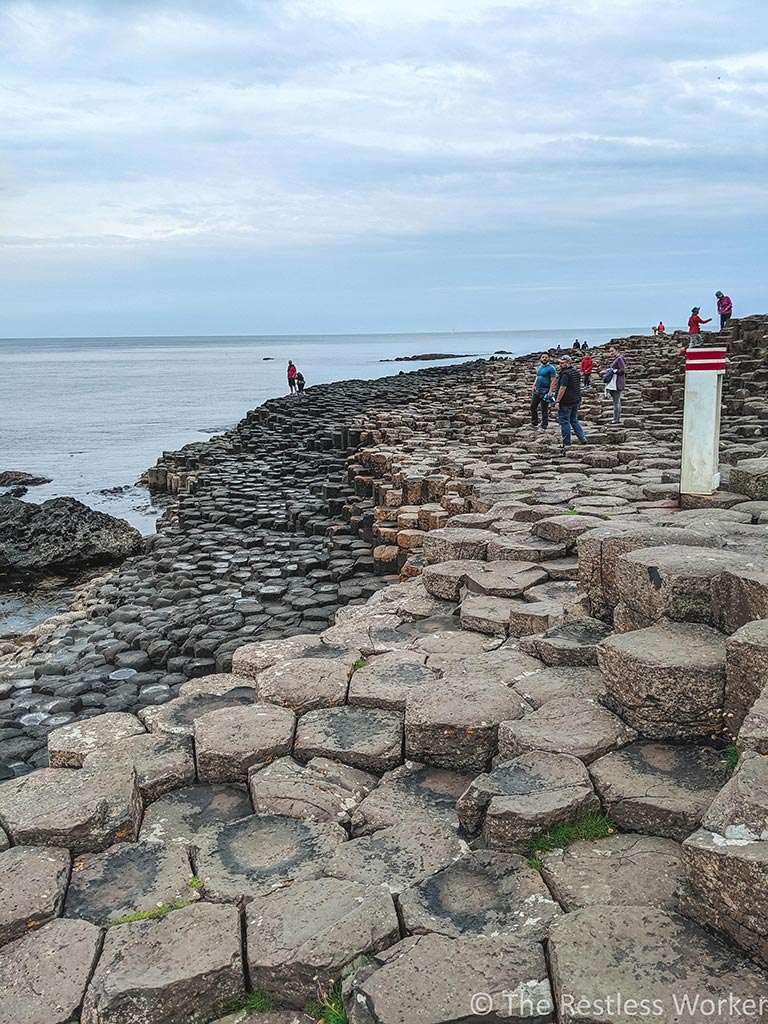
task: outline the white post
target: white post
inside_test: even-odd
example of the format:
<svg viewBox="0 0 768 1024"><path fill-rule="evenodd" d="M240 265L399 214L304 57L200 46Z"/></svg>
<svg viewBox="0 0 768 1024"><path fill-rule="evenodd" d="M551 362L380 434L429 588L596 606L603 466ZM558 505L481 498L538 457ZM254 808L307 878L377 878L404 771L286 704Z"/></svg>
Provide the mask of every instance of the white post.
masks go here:
<svg viewBox="0 0 768 1024"><path fill-rule="evenodd" d="M710 495L716 491L720 483L719 464L719 444L722 385L726 361L726 350L724 346L689 348L686 352L686 362L681 477L681 494Z"/></svg>

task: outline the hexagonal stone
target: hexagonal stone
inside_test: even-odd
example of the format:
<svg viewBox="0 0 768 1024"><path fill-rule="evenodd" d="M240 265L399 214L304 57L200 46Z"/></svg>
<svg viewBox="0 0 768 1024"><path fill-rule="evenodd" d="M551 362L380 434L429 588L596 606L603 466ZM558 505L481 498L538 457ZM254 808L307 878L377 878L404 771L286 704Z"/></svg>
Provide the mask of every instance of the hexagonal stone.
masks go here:
<svg viewBox="0 0 768 1024"><path fill-rule="evenodd" d="M171 1024L203 1024L217 1014L223 1006L242 993L244 987L239 916L236 908L200 903L168 914L158 920L138 922L111 928L107 931L100 960L86 993L81 1018L83 1024L115 1024L143 1019Z"/></svg>
<svg viewBox="0 0 768 1024"><path fill-rule="evenodd" d="M181 685L178 692L180 697L191 697L204 694L222 695L234 689L245 687L256 689L258 684L255 679L231 673L216 673L203 677L189 680Z"/></svg>
<svg viewBox="0 0 768 1024"><path fill-rule="evenodd" d="M472 774L454 772L407 761L403 766L385 774L380 783L359 805L353 813L352 822L353 835L359 836L400 824L414 817L440 821L449 826L458 827L458 820L455 811L456 801L472 780Z"/></svg>
<svg viewBox="0 0 768 1024"><path fill-rule="evenodd" d="M446 681L451 682L461 678L481 679L485 682L497 682L510 686L543 669L542 663L521 651L515 641L507 641L495 650L484 651L471 655L459 655L449 652L430 654L428 658L428 667L440 673Z"/></svg>
<svg viewBox="0 0 768 1024"><path fill-rule="evenodd" d="M282 705L301 713L314 709L345 704L351 669L347 663L340 659L325 659L308 658L282 661L260 673L258 686L260 700Z"/></svg>
<svg viewBox="0 0 768 1024"><path fill-rule="evenodd" d="M283 758L266 767L250 772L249 787L254 809L258 813L275 814L318 821L333 821L346 826L359 803L374 789L379 781L375 776L327 759L318 757L310 760L307 765L302 765L290 758Z"/></svg>
<svg viewBox="0 0 768 1024"><path fill-rule="evenodd" d="M618 749L637 739L637 733L624 724L617 716L595 702L572 697L563 697L550 701L537 710L517 721L502 722L499 727L499 757L506 761L524 753L536 750L570 754L588 763L612 750Z"/></svg>
<svg viewBox="0 0 768 1024"><path fill-rule="evenodd" d="M248 905L246 917L248 960L252 987L256 990L273 994L280 1005L303 1007L309 998L316 995L318 979L338 978L344 969L359 956L373 954L394 944L400 937L399 921L391 895L381 889L342 880L326 878L296 883L265 897L258 898Z"/></svg>
<svg viewBox="0 0 768 1024"><path fill-rule="evenodd" d="M748 999L755 1000L755 1008L768 989L768 977L742 955L738 955L710 933L677 914L646 907L595 906L565 914L553 924L549 945L551 971L556 997L562 1008L560 1020L569 1024L591 1020L624 1024L644 1006L656 1012L656 1018L665 1021L716 1022L723 1024L745 1024L760 1015L729 1012L729 996L733 994L739 1007ZM617 994L621 994L622 1010L618 1006ZM607 996L613 996L611 1008L607 1004ZM719 1013L718 1000L725 1000ZM596 1017L597 1006L603 1011Z"/></svg>
<svg viewBox="0 0 768 1024"><path fill-rule="evenodd" d="M562 601L555 600L531 601L515 599L510 604L509 627L509 633L511 637L525 637L540 634L562 623L565 618L565 607Z"/></svg>
<svg viewBox="0 0 768 1024"><path fill-rule="evenodd" d="M239 787L221 785L207 786L191 787L176 791L161 798L147 808L142 824L139 839L143 842L177 843L186 846L197 846L212 836L224 825L252 814L253 809L247 792Z"/></svg>
<svg viewBox="0 0 768 1024"><path fill-rule="evenodd" d="M370 659L365 666L355 671L350 680L348 700L351 705L382 708L387 710L404 711L408 694L421 687L436 682L436 673L425 665L426 656L423 652L403 650L392 652Z"/></svg>
<svg viewBox="0 0 768 1024"><path fill-rule="evenodd" d="M222 694L199 694L189 697L181 697L160 705L151 705L140 710L139 716L150 733L162 732L182 736L193 736L195 719L216 710L254 704L256 700L256 691L250 687L239 687Z"/></svg>
<svg viewBox="0 0 768 1024"><path fill-rule="evenodd" d="M378 613L376 607L370 608L365 605L340 610L336 615L337 624L324 631L322 637L324 643L354 650L359 655L370 656L408 645L408 637L399 631L402 621L398 615L390 613ZM340 614L344 611L354 613L354 617L345 618L339 621Z"/></svg>
<svg viewBox="0 0 768 1024"><path fill-rule="evenodd" d="M12 942L0 949L0 1024L67 1024L75 1018L99 952L101 931L87 922L56 919Z"/></svg>
<svg viewBox="0 0 768 1024"><path fill-rule="evenodd" d="M441 631L420 637L412 642L411 647L415 650L422 651L429 655L437 654L469 656L496 649L502 644L503 639L499 637L487 637L459 629L458 631Z"/></svg>
<svg viewBox="0 0 768 1024"><path fill-rule="evenodd" d="M266 640L244 645L233 653L232 673L257 680L261 672L280 661L301 658L311 649L322 645L322 639L316 634L302 634L290 638Z"/></svg>
<svg viewBox="0 0 768 1024"><path fill-rule="evenodd" d="M498 726L501 721L522 717L528 707L515 691L499 682L487 681L481 676L445 679L429 689L409 696L406 707L405 730L406 756L412 760L457 771L482 771L488 766L497 746Z"/></svg>
<svg viewBox="0 0 768 1024"><path fill-rule="evenodd" d="M139 843L117 845L100 854L85 854L75 858L63 916L87 920L99 926L105 926L137 913L154 910L159 907L195 902L200 894L188 884L192 876L186 849L178 844Z"/></svg>
<svg viewBox="0 0 768 1024"><path fill-rule="evenodd" d="M718 614L718 626L728 633L732 633L752 620L768 618L768 574L763 563L754 568L740 567L725 571L713 581L713 598Z"/></svg>
<svg viewBox="0 0 768 1024"><path fill-rule="evenodd" d="M22 936L59 915L63 903L70 871L70 857L68 851L49 847L17 846L0 853L0 946Z"/></svg>
<svg viewBox="0 0 768 1024"><path fill-rule="evenodd" d="M534 751L498 765L490 773L477 776L457 803L459 820L466 831L472 834L482 830L487 843L493 848L526 854L532 839L559 824L577 819L589 813L598 811L600 806L585 766L576 758L569 755Z"/></svg>
<svg viewBox="0 0 768 1024"><path fill-rule="evenodd" d="M733 736L737 733L747 713L768 685L768 620L759 619L746 624L726 639L726 662L725 717L726 726Z"/></svg>
<svg viewBox="0 0 768 1024"><path fill-rule="evenodd" d="M597 668L547 668L529 675L513 685L516 690L533 708L539 708L550 701L562 698L576 698L587 700L600 701L606 693L604 676Z"/></svg>
<svg viewBox="0 0 768 1024"><path fill-rule="evenodd" d="M347 835L340 826L330 823L317 823L275 815L259 815L247 817L224 826L201 843L195 862L198 876L202 879L207 897L215 901L239 903L268 893L296 881L317 878L322 874L335 848L346 841Z"/></svg>
<svg viewBox="0 0 768 1024"><path fill-rule="evenodd" d="M751 751L764 755L768 754L768 690L765 690L755 702L747 713L737 737L737 747L740 753Z"/></svg>
<svg viewBox="0 0 768 1024"><path fill-rule="evenodd" d="M299 720L294 747L294 756L302 762L317 756L335 758L345 764L368 771L384 772L402 763L403 716L391 711L347 706L349 707L323 709L309 712Z"/></svg>
<svg viewBox="0 0 768 1024"><path fill-rule="evenodd" d="M729 776L721 754L711 748L685 747L646 742L640 742L609 754L593 763L590 768L592 779L609 816L621 829L681 840L698 828L705 812Z"/></svg>
<svg viewBox="0 0 768 1024"><path fill-rule="evenodd" d="M510 598L519 596L532 587L545 581L548 577L547 572L530 561L498 561L480 562L466 574L465 586L468 593L493 597Z"/></svg>
<svg viewBox="0 0 768 1024"><path fill-rule="evenodd" d="M510 613L514 606L510 599L486 596L481 594L467 594L462 601L461 605L460 620L463 629L479 632L488 635L506 637L509 633Z"/></svg>
<svg viewBox="0 0 768 1024"><path fill-rule="evenodd" d="M681 846L672 839L635 835L613 835L603 839L576 842L569 847L541 854L542 874L551 892L566 911L597 905L624 906L651 906L667 910L678 910L681 892L685 883Z"/></svg>
<svg viewBox="0 0 768 1024"><path fill-rule="evenodd" d="M736 492L746 494L748 498L754 501L763 501L768 499L768 458L753 458L739 461L736 465L731 468L730 485Z"/></svg>
<svg viewBox="0 0 768 1024"><path fill-rule="evenodd" d="M478 850L400 894L398 900L405 929L412 934L435 932L453 937L465 935L485 936L490 938L512 936L541 941L547 936L552 920L562 912L553 899L539 872L531 868L523 857L489 850Z"/></svg>
<svg viewBox="0 0 768 1024"><path fill-rule="evenodd" d="M48 736L48 746L49 764L50 768L65 767L78 768L82 766L87 755L106 746L119 746L130 737L145 733L144 727L135 716L123 713L107 713L89 719L71 722L52 731Z"/></svg>
<svg viewBox="0 0 768 1024"><path fill-rule="evenodd" d="M633 632L610 636L598 649L599 665L605 676L608 693L607 703L631 726L644 736L653 739L704 739L716 733L721 723L725 684L725 639L723 635L704 625L689 623L666 623Z"/></svg>
<svg viewBox="0 0 768 1024"><path fill-rule="evenodd" d="M408 938L373 959L373 963L357 972L348 983L349 993L345 1001L350 1024L479 1024L483 1021L503 1021L507 1024L543 1024L554 1019L554 1006L542 946L516 938L464 936L457 938L432 933ZM479 992L488 997L487 1003L475 995Z"/></svg>
<svg viewBox="0 0 768 1024"><path fill-rule="evenodd" d="M243 706L223 708L198 717L194 723L194 740L198 777L201 783L218 783L247 782L249 769L258 765L263 765L290 752L295 730L295 715L291 709L260 703Z"/></svg>
<svg viewBox="0 0 768 1024"><path fill-rule="evenodd" d="M16 845L67 846L72 852L99 851L116 842L134 840L141 822L142 804L136 774L131 770L114 771L61 769L47 768L0 784L0 822Z"/></svg>
<svg viewBox="0 0 768 1024"><path fill-rule="evenodd" d="M598 645L607 639L612 632L611 628L599 620L587 617L569 620L547 630L533 641L537 655L549 666L584 666L597 665L597 657Z"/></svg>
<svg viewBox="0 0 768 1024"><path fill-rule="evenodd" d="M483 562L476 560L452 560L425 566L421 579L428 593L434 597L444 600L458 601L461 589L464 585L467 573L483 565Z"/></svg>
<svg viewBox="0 0 768 1024"><path fill-rule="evenodd" d="M571 546L577 541L579 537L588 530L603 526L605 522L595 516L583 515L564 514L540 519L533 525L533 533L542 539Z"/></svg>
<svg viewBox="0 0 768 1024"><path fill-rule="evenodd" d="M454 830L437 821L422 819L411 819L401 825L388 828L355 839L336 848L325 867L325 875L346 879L381 888L393 893L398 893L448 865L466 853L467 849Z"/></svg>
<svg viewBox="0 0 768 1024"><path fill-rule="evenodd" d="M143 732L114 747L90 753L85 760L82 767L107 773L114 770L133 767L136 773L141 794L146 805L166 793L194 783L196 773L192 742L189 738L165 733L152 734Z"/></svg>
<svg viewBox="0 0 768 1024"><path fill-rule="evenodd" d="M425 538L423 548L424 557L427 564L460 560L485 560L489 542L496 539L496 534L486 530L447 527L439 530L430 531Z"/></svg>

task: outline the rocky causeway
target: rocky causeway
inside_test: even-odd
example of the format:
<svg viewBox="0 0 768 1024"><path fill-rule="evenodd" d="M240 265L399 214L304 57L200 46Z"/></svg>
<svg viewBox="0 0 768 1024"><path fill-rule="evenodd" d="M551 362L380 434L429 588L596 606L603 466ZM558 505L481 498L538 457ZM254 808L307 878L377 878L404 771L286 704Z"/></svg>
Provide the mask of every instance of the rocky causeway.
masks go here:
<svg viewBox="0 0 768 1024"><path fill-rule="evenodd" d="M120 537L119 562L79 588L70 610L0 647L0 1024L465 1024L469 1022L625 1022L643 1015L671 1022L768 1022L768 404L761 395L768 373L768 316L738 319L714 339L728 348L721 431L721 488L707 498L679 494L683 378L680 339L624 338L628 383L622 425L613 427L601 386L585 391L580 415L590 443L561 452L557 427L532 432L528 407L536 356L481 360L370 381L348 381L269 401L221 436L164 454L146 475L147 487L172 499L154 538ZM32 571L28 502L8 498L16 564ZM593 349L598 372L607 366L607 350Z"/></svg>

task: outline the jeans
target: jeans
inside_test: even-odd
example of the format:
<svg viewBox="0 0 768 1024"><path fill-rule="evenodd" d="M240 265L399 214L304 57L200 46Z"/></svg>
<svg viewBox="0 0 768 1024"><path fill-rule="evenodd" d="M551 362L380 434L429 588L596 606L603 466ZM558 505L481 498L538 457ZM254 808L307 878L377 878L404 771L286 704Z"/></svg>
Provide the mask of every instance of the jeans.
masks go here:
<svg viewBox="0 0 768 1024"><path fill-rule="evenodd" d="M591 371L590 373L586 373L582 375L583 388L587 389L591 387Z"/></svg>
<svg viewBox="0 0 768 1024"><path fill-rule="evenodd" d="M622 390L614 390L609 392L613 402L613 424L619 424L621 416Z"/></svg>
<svg viewBox="0 0 768 1024"><path fill-rule="evenodd" d="M535 428L538 424L538 409L541 404L541 413L542 427L546 428L548 426L549 412L549 404L545 399L545 394L534 392L531 404L531 425Z"/></svg>
<svg viewBox="0 0 768 1024"><path fill-rule="evenodd" d="M578 413L579 403L571 405L560 404L558 416L561 429L563 445L568 447L571 443L571 430L575 433L578 440L582 444L586 443L586 437L582 427L578 419Z"/></svg>
<svg viewBox="0 0 768 1024"><path fill-rule="evenodd" d="M731 318L731 314L720 314L720 329L721 331L726 328L727 325Z"/></svg>

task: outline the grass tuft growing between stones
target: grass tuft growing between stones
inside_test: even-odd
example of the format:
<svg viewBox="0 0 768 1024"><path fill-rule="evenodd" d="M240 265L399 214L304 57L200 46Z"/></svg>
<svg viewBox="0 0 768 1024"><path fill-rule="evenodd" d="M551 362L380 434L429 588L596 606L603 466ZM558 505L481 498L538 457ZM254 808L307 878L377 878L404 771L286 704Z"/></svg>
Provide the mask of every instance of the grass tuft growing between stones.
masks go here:
<svg viewBox="0 0 768 1024"><path fill-rule="evenodd" d="M740 755L735 741L731 740L726 746L723 751L723 760L728 770L732 772L735 770L738 764Z"/></svg>
<svg viewBox="0 0 768 1024"><path fill-rule="evenodd" d="M353 667L353 673L356 671L365 667L367 663L367 659L364 657L360 657L355 663Z"/></svg>
<svg viewBox="0 0 768 1024"><path fill-rule="evenodd" d="M579 840L594 840L604 838L614 833L615 829L607 816L603 814L591 814L572 822L564 823L537 837L529 845L527 859L529 866L537 870L541 870L541 864L540 855L558 849L564 848Z"/></svg>
<svg viewBox="0 0 768 1024"><path fill-rule="evenodd" d="M169 904L165 904L147 911L141 911L127 915L110 923L110 927L161 917L173 911L182 909L190 905L192 901L183 901L177 903Z"/></svg>
<svg viewBox="0 0 768 1024"><path fill-rule="evenodd" d="M244 1010L248 1011L267 1012L274 1009L275 1000L270 994L259 991L249 993L244 993L236 999L228 1003L225 1008L224 1013L228 1015L239 1012Z"/></svg>
<svg viewBox="0 0 768 1024"><path fill-rule="evenodd" d="M343 1006L340 983L336 982L328 991L320 987L318 998L309 999L305 1007L305 1013L316 1021L316 1024L348 1024L348 1018Z"/></svg>
<svg viewBox="0 0 768 1024"><path fill-rule="evenodd" d="M199 891L203 889L203 882L201 878L197 875L193 875L189 880L187 884L189 888Z"/></svg>

